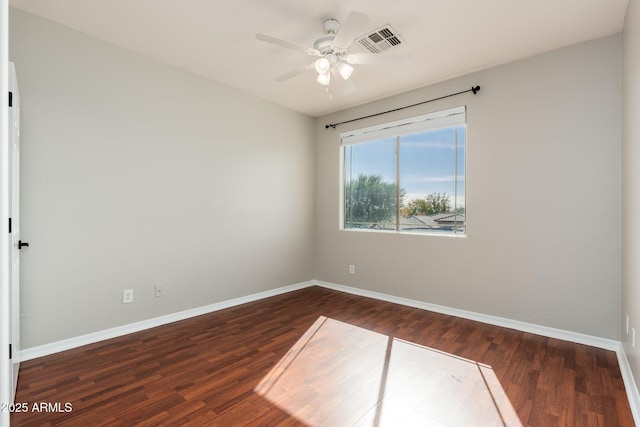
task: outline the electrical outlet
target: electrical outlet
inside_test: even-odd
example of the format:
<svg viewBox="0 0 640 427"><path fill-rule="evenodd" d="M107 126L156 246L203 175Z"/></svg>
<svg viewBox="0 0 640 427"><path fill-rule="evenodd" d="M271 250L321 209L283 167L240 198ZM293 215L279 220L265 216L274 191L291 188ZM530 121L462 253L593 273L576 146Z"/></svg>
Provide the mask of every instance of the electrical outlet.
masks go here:
<svg viewBox="0 0 640 427"><path fill-rule="evenodd" d="M355 274L355 266L353 265L349 265L349 273L351 274Z"/></svg>
<svg viewBox="0 0 640 427"><path fill-rule="evenodd" d="M123 290L123 304L129 303L133 302L133 289L126 289L128 290Z"/></svg>
<svg viewBox="0 0 640 427"><path fill-rule="evenodd" d="M156 285L155 288L155 297L160 297L164 296L164 286L162 285Z"/></svg>

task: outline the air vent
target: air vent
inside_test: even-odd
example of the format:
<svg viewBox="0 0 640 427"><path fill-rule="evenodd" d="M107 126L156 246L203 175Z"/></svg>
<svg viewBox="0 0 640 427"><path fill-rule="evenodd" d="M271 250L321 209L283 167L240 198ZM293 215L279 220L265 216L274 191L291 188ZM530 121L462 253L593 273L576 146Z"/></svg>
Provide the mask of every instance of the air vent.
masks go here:
<svg viewBox="0 0 640 427"><path fill-rule="evenodd" d="M356 40L359 44L371 53L380 53L392 48L406 43L390 25L386 25L370 33L363 36Z"/></svg>

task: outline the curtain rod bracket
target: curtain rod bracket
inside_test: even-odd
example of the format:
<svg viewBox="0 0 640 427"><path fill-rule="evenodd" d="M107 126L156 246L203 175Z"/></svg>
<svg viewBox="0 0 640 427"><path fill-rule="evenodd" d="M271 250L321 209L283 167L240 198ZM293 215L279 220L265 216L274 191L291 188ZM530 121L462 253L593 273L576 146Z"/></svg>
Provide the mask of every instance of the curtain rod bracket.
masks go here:
<svg viewBox="0 0 640 427"><path fill-rule="evenodd" d="M458 95L470 92L473 92L474 96L480 90L480 86L476 85L467 90L443 96L425 101L410 105L374 114L341 122L337 123L330 123L325 125L325 129L333 128L334 129L339 125L369 118L402 110L416 106L439 100Z"/></svg>

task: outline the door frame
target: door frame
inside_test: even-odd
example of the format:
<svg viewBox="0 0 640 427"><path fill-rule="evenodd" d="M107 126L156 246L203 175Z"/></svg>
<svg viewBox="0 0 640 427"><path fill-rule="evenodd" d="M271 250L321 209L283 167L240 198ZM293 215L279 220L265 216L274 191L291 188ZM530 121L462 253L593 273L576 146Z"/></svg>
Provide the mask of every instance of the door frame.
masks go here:
<svg viewBox="0 0 640 427"><path fill-rule="evenodd" d="M0 0L0 148L0 404L9 404L11 396L11 381L12 363L9 356L10 335L11 331L9 310L10 306L9 297L10 277L9 272L10 262L9 258L10 238L8 231L9 205L9 174L8 169L9 165L8 120L8 35L8 0ZM9 412L0 410L0 427L8 427L10 421Z"/></svg>
<svg viewBox="0 0 640 427"><path fill-rule="evenodd" d="M10 321L10 356L11 370L10 399L14 400L17 385L20 362L19 353L21 348L20 339L20 258L21 254L20 225L20 96L14 63L8 62L9 93L11 93L9 113L10 122L7 127L9 134L8 142L9 146L8 159L10 163L9 171L10 175L9 194L9 217L10 247L9 251L10 273L9 291L10 295Z"/></svg>

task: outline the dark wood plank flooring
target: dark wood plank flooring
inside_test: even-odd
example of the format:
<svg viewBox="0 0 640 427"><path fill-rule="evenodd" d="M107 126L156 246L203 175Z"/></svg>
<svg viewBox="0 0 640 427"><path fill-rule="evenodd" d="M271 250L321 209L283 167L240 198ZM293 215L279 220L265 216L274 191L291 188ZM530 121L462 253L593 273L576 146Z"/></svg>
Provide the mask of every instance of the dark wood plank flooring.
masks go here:
<svg viewBox="0 0 640 427"><path fill-rule="evenodd" d="M132 426L136 425L253 426L352 426L442 425L455 426L634 426L616 356L613 352L316 287L312 287L22 363L15 403L28 405L28 411L11 414L11 426Z"/></svg>

